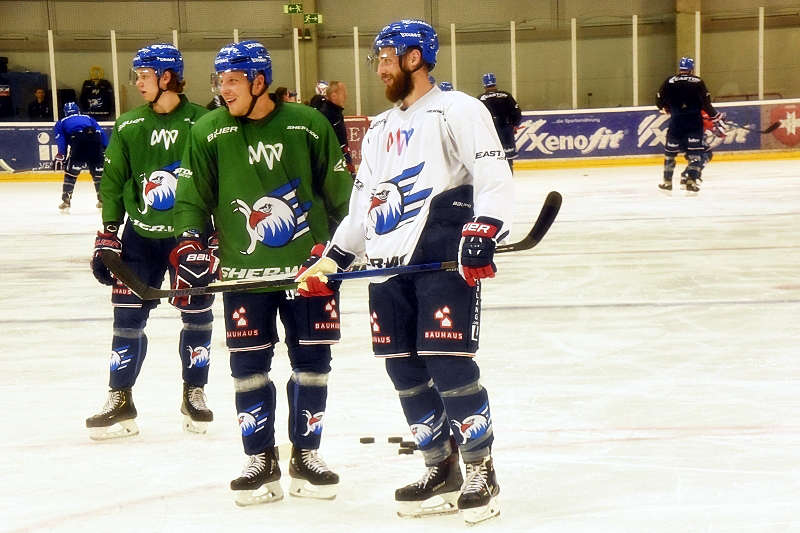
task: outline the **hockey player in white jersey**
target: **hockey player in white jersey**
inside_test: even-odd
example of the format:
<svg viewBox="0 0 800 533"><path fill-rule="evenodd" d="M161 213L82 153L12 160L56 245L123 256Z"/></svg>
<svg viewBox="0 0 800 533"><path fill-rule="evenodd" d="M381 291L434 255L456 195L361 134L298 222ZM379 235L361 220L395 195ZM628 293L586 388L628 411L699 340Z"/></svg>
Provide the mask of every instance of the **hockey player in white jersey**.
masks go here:
<svg viewBox="0 0 800 533"><path fill-rule="evenodd" d="M387 97L396 106L374 118L362 144L362 161L355 181L348 214L318 261L312 258L298 276L301 295L331 294L326 275L347 268L356 257L364 255L376 267L458 260L459 272L441 271L393 276L369 285L370 322L374 354L385 360L386 369L399 395L401 407L428 468L420 480L396 490L399 515L415 517L462 511L466 523L477 523L499 514L498 487L491 452L493 433L488 394L479 381L480 371L475 361L480 329L481 279L495 276L494 246L510 233L513 203L512 176L488 109L477 99L457 91L444 92L429 82L429 72L435 65L439 41L433 27L421 20L403 20L386 25L374 39L373 57ZM462 477L458 453L467 467Z"/></svg>

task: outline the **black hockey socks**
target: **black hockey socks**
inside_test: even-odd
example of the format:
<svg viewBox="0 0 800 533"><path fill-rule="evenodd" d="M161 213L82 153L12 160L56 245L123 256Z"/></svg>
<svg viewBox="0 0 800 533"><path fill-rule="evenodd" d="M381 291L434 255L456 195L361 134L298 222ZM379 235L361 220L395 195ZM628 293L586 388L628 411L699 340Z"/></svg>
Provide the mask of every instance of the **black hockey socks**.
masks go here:
<svg viewBox="0 0 800 533"><path fill-rule="evenodd" d="M493 439L493 435L488 396L487 392L477 380L461 387L444 391L440 393L450 419L451 429L461 452L464 462L474 462L488 455Z"/></svg>
<svg viewBox="0 0 800 533"><path fill-rule="evenodd" d="M276 398L276 388L266 373L234 379L235 393L235 400L244 449L245 453L249 455L257 454L268 448L272 448L275 444L274 433L274 417ZM241 357L241 354L235 354L231 357Z"/></svg>
<svg viewBox="0 0 800 533"><path fill-rule="evenodd" d="M210 349L212 329L212 322L203 323L190 323L184 322L179 341L179 351L182 364L182 376L185 383L197 386L204 386L208 381L208 377L210 361Z"/></svg>
<svg viewBox="0 0 800 533"><path fill-rule="evenodd" d="M315 450L319 448L320 444L327 397L327 388L328 374L295 371L287 383L287 396L289 404L289 433L290 439L294 446L298 448Z"/></svg>
<svg viewBox="0 0 800 533"><path fill-rule="evenodd" d="M114 389L131 389L135 383L147 351L147 338L142 330L115 329L112 341L112 350L111 354L109 388Z"/></svg>

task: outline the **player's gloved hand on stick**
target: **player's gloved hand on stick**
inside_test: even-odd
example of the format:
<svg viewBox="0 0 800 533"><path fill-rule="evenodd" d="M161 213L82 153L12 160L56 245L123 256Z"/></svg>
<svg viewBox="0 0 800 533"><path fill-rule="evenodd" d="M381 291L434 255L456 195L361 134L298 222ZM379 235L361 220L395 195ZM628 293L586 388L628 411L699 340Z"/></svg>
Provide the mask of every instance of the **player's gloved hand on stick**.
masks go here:
<svg viewBox="0 0 800 533"><path fill-rule="evenodd" d="M725 121L727 114L723 112L716 114L712 119L712 128L711 130L714 135L718 137L723 138L727 135L728 126Z"/></svg>
<svg viewBox="0 0 800 533"><path fill-rule="evenodd" d="M494 277L497 269L493 262L493 256L495 251L498 234L502 225L502 221L489 217L480 216L465 224L462 229L462 235L459 247L459 271L469 286L475 286L479 279Z"/></svg>
<svg viewBox="0 0 800 533"><path fill-rule="evenodd" d="M198 234L185 234L179 240L177 244L170 253L169 262L173 269L171 273L171 289L181 289L206 286L211 282L215 275L214 271L218 262L209 246L204 246ZM213 295L196 295L192 296L179 296L170 298L169 303L184 311L196 311L203 310L209 307L213 301Z"/></svg>
<svg viewBox="0 0 800 533"><path fill-rule="evenodd" d="M108 250L121 255L121 242L117 236L118 228L118 223L109 223L104 225L103 231L98 231L95 239L93 256L90 263L93 274L100 283L106 285L113 286L115 282L115 278L103 262L101 256L102 250Z"/></svg>
<svg viewBox="0 0 800 533"><path fill-rule="evenodd" d="M64 160L65 158L63 154L59 153L55 156L53 163L53 170L56 171L62 171L64 167Z"/></svg>
<svg viewBox="0 0 800 533"><path fill-rule="evenodd" d="M317 243L312 249L309 257L302 265L295 279L299 283L298 288L300 295L305 297L330 296L339 288L341 281L329 281L326 275L344 271L356 259L353 254L345 252L335 245L326 251L323 243Z"/></svg>

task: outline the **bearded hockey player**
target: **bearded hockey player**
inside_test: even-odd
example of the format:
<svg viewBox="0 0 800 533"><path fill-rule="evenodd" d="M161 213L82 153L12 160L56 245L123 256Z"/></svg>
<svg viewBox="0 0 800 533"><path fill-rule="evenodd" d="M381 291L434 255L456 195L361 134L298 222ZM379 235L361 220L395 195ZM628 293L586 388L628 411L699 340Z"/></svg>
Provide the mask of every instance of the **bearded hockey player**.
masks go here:
<svg viewBox="0 0 800 533"><path fill-rule="evenodd" d="M385 86L385 96L395 106L375 117L363 141L361 163L353 189L349 211L320 259L310 258L311 266L297 277L301 294L320 295L330 291L325 275L347 268L357 256L365 255L374 267L458 260L459 272L440 271L399 275L369 285L370 322L374 355L383 359L411 432L424 458L426 470L420 480L395 490L399 516L414 517L462 511L464 520L471 525L499 515L498 486L492 456L493 431L488 393L480 382L480 371L475 361L480 329L480 281L495 276L494 246L510 232L513 202L512 176L488 110L478 100L459 91L443 92L429 81L429 73L437 63L438 35L428 23L420 20L403 20L386 25L374 39L372 59ZM465 475L460 471L459 454L465 463Z"/></svg>

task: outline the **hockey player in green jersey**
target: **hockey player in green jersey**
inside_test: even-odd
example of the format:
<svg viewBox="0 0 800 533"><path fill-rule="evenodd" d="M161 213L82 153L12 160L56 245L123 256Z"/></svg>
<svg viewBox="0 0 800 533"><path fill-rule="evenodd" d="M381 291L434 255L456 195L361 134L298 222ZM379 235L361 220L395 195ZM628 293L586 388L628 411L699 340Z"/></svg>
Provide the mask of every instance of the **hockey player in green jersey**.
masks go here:
<svg viewBox="0 0 800 533"><path fill-rule="evenodd" d="M175 173L192 126L207 110L190 102L183 94L183 61L179 50L171 44L159 43L140 49L133 58L132 80L146 103L120 116L114 126L110 143L105 154L104 178L101 182L102 214L103 229L97 235L91 266L95 277L103 284L112 286L112 302L114 317L108 400L100 412L86 421L91 438L99 440L135 435L139 431L135 421L137 415L131 392L147 352L147 339L144 330L150 312L158 301L142 301L125 286L113 278L101 260L100 253L103 249L121 253L123 260L150 284L159 286L168 268L170 253L175 246L173 215L177 179ZM210 344L212 328L212 296L206 296L181 307L182 328L179 344L179 354L182 365L184 430L203 434L213 415L205 403L204 385L208 382ZM127 214L127 220L120 240L117 234Z"/></svg>
<svg viewBox="0 0 800 533"><path fill-rule="evenodd" d="M219 236L220 276L226 280L279 273L296 273L312 248L320 254L336 225L346 215L352 183L333 129L323 114L307 106L273 100L267 92L272 76L270 56L263 45L251 40L224 46L215 57L215 84L228 106L208 113L193 127L179 175L174 229L179 236L178 251L178 265L186 287L209 283L212 257L196 238L212 217ZM318 454L325 411L332 344L339 340L338 291L314 298L296 298L295 291L276 290L261 292L227 293L223 296L227 344L235 390L235 400L245 453L250 457L240 477L230 482L239 506L278 501L283 495L275 445L276 388L269 374L277 340L276 316L280 314L292 369L286 388L289 405L289 436L293 446L289 466L291 495L327 499L335 497L339 479Z"/></svg>

